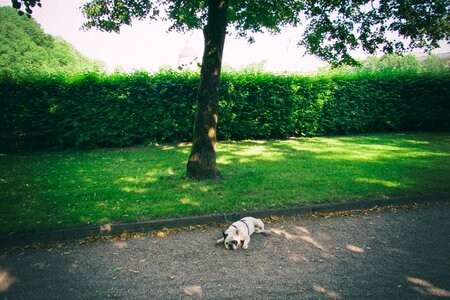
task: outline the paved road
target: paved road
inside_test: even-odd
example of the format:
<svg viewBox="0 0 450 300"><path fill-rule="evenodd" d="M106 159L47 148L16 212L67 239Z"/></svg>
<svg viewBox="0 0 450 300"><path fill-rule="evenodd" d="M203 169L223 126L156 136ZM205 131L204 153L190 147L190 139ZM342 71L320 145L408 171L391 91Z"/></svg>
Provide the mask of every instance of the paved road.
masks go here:
<svg viewBox="0 0 450 300"><path fill-rule="evenodd" d="M220 228L214 226L200 230L187 230L165 237L146 236L141 238L93 243L85 245L67 245L57 249L53 249L0 252L0 299L105 299L109 298L130 299L230 298L249 299L404 299L450 298L450 206L433 206L411 211L385 212L366 215L331 218L293 218L268 224L273 233L268 236L254 235L247 251L243 250L230 251L215 245L215 239L220 237Z"/></svg>

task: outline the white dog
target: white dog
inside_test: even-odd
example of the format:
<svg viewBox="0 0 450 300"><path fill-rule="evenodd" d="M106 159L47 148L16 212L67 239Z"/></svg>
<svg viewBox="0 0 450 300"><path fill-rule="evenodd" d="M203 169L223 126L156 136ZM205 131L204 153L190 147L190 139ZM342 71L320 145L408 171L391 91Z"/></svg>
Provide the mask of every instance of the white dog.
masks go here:
<svg viewBox="0 0 450 300"><path fill-rule="evenodd" d="M256 233L261 233L268 234L272 233L268 230L264 230L264 223L259 219L251 217L246 217L234 223L225 231L226 232L222 231L223 235L221 239L217 240L217 244L224 243L225 248L231 250L236 250L242 241L242 249L248 249L248 245L250 241L251 234Z"/></svg>

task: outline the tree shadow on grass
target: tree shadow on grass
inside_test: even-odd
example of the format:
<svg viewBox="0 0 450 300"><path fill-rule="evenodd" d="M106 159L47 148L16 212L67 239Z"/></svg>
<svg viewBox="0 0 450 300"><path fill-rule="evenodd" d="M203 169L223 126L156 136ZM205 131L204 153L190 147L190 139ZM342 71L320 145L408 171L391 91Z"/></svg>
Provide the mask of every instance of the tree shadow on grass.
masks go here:
<svg viewBox="0 0 450 300"><path fill-rule="evenodd" d="M206 212L230 212L277 207L297 206L328 201L346 201L370 197L385 197L416 193L442 192L449 175L443 176L448 171L445 167L439 168L448 157L446 153L438 151L428 144L418 139L414 140L409 136L395 135L394 139L366 137L353 138L341 137L279 141L252 141L220 143L218 147L218 164L224 178L221 183L211 182L194 182L183 179L184 169L180 170L174 182L182 187L181 193L177 193L178 200L160 203L165 208L173 206L189 214L202 214ZM184 159L177 162L184 167ZM171 150L180 151L179 147Z"/></svg>

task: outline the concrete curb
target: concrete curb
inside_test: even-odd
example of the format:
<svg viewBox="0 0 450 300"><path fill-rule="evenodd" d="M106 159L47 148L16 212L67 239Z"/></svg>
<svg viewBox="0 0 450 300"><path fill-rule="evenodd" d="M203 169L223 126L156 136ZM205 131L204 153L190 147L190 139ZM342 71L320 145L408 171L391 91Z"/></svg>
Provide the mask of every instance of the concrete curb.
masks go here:
<svg viewBox="0 0 450 300"><path fill-rule="evenodd" d="M223 223L225 220L224 215L216 214L218 215L209 215L186 217L171 219L157 220L145 222L121 224L113 224L101 226L94 226L43 232L13 234L6 236L0 236L0 248L19 246L27 245L36 242L45 244L58 241L71 241L93 236L112 236L119 235L123 233L141 233L164 228L173 228L216 223ZM251 216L259 218L274 216L293 216L314 213L336 212L387 206L394 205L418 204L432 202L438 202L450 200L450 194L439 194L435 195L398 197L387 199L370 199L358 201L333 203L310 205L299 207L251 211L236 213L227 213L226 216L229 221L234 221L247 216Z"/></svg>

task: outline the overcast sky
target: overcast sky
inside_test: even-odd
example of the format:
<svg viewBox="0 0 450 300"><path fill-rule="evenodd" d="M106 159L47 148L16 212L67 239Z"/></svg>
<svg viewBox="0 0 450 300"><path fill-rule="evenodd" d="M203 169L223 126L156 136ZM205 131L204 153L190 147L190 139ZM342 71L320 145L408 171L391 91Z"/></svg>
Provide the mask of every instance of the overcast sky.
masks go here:
<svg viewBox="0 0 450 300"><path fill-rule="evenodd" d="M178 55L187 44L201 57L203 49L203 38L201 32L197 31L181 34L166 31L170 24L162 22L135 21L132 26L126 26L122 27L120 34L101 32L97 30L84 31L80 29L84 18L79 8L88 0L42 0L42 8L35 7L33 16L47 34L60 36L72 44L76 49L89 58L101 60L106 64L109 70L113 70L115 66L121 66L128 71L136 69L156 70L163 66L177 67ZM299 70L312 71L325 64L318 59L310 55L304 56L305 52L303 48L296 46L301 36L301 30L293 28L285 28L280 35L259 34L255 36L256 42L250 45L243 39L237 39L233 36L227 36L224 52L223 62L236 68L240 66L267 60L266 67L269 71ZM0 0L0 5L10 5L11 0ZM438 52L450 51L448 45L443 49ZM363 57L363 53L356 53L358 57Z"/></svg>

